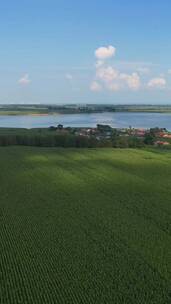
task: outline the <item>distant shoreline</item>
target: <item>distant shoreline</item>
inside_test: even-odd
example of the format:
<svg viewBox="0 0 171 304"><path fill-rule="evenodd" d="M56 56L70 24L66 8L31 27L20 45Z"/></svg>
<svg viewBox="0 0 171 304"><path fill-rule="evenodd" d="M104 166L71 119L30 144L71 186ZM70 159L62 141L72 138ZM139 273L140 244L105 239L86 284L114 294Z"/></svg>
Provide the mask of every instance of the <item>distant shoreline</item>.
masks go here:
<svg viewBox="0 0 171 304"><path fill-rule="evenodd" d="M23 111L0 111L0 116L30 116L37 117L46 116L65 115L90 114L116 113L147 113L153 114L151 113L157 114L155 113L166 114L171 114L171 109L167 110L153 110L147 109L148 110L143 109L133 110L128 109L130 110L123 110L109 111L105 111L81 112L72 112L74 111L68 112L70 111L64 112L56 112L38 113Z"/></svg>
<svg viewBox="0 0 171 304"><path fill-rule="evenodd" d="M10 105L12 104L4 105L0 105L0 116L21 116L19 115L38 116L62 115L69 114L67 115L78 114L88 114L111 113L162 113L166 114L167 113L171 113L171 105L130 105L119 105L97 104L90 104L80 105L76 104L70 105L52 105L48 104L46 105L40 104L38 105L34 104L30 105L22 104L23 105L16 104Z"/></svg>

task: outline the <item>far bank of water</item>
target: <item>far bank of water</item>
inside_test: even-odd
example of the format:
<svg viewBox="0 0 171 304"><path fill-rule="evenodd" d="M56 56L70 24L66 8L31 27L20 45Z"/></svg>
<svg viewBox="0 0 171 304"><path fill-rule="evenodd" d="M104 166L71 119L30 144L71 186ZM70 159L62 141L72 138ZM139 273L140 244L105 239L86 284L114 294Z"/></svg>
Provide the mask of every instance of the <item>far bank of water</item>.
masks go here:
<svg viewBox="0 0 171 304"><path fill-rule="evenodd" d="M63 124L65 128L66 126L74 127L94 127L98 124L107 124L117 128L123 128L131 126L131 127L140 128L164 127L171 131L171 113L147 113L141 112L137 113L123 112L110 113L112 112L104 112L106 113L84 114L68 114L52 115L42 116L20 115L12 116L4 115L0 115L0 127L19 128L45 128L51 126L55 126L59 124Z"/></svg>

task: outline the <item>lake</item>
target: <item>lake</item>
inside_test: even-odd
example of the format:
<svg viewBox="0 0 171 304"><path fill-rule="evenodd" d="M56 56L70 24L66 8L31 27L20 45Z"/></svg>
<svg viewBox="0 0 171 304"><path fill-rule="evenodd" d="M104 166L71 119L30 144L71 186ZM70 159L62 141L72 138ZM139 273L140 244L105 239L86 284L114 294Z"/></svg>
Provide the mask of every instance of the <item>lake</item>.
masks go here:
<svg viewBox="0 0 171 304"><path fill-rule="evenodd" d="M160 127L164 127L171 131L171 113L142 113L118 112L114 113L108 112L103 113L85 114L61 114L57 115L37 116L26 115L10 116L6 115L0 116L0 127L19 128L41 128L58 125L59 123L64 125L64 127L70 126L71 127L94 127L98 124L107 124L113 127L122 128L131 126L137 128L141 128Z"/></svg>

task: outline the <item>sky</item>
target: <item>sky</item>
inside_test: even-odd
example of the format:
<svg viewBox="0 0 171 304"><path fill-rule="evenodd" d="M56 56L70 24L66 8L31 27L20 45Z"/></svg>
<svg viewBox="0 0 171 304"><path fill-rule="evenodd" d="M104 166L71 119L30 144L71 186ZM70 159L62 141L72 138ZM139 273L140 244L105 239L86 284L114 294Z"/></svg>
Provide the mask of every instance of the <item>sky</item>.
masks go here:
<svg viewBox="0 0 171 304"><path fill-rule="evenodd" d="M132 103L141 104L171 104L171 0L145 0L141 1L133 0L89 0L85 1L79 0L8 0L0 2L0 104L17 103L25 104L34 103L54 103L58 104L75 103L81 103L128 104Z"/></svg>

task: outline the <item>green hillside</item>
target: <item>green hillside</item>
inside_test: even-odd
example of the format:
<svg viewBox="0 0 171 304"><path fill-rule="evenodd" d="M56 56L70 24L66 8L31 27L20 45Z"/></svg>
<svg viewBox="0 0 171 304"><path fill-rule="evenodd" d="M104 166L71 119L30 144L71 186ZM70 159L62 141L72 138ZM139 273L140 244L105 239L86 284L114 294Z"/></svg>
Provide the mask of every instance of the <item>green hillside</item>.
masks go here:
<svg viewBox="0 0 171 304"><path fill-rule="evenodd" d="M167 304L171 302L171 153L152 151L120 149L66 149L15 147L0 147L0 154L0 304L7 304L97 304Z"/></svg>

